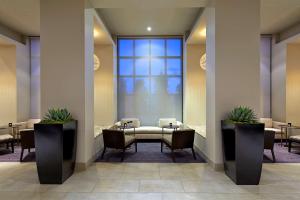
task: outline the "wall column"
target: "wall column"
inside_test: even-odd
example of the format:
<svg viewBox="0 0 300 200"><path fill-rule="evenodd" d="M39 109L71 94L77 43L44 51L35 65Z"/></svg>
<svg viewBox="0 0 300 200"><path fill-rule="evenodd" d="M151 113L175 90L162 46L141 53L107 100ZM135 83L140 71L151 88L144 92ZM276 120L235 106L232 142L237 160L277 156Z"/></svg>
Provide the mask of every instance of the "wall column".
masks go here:
<svg viewBox="0 0 300 200"><path fill-rule="evenodd" d="M43 116L49 108L56 107L67 108L72 114L74 118L78 120L78 128L77 157L76 161L79 167L85 167L92 161L93 137L93 45L93 19L91 12L85 9L85 0L44 0L40 2L41 28L41 115Z"/></svg>
<svg viewBox="0 0 300 200"><path fill-rule="evenodd" d="M207 77L207 150L207 156L216 168L222 167L223 160L222 155L221 120L226 118L227 113L231 111L236 106L243 105L248 106L254 109L256 113L260 116L260 0L215 0L214 5L208 8L207 21L207 69L206 73Z"/></svg>

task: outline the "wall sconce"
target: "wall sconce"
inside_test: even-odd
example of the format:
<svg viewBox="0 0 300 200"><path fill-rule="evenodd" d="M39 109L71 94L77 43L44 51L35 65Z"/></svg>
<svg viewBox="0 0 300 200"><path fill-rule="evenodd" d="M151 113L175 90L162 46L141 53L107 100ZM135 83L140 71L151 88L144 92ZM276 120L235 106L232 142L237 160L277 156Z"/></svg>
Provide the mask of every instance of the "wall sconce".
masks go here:
<svg viewBox="0 0 300 200"><path fill-rule="evenodd" d="M94 54L94 71L98 70L100 66L100 61L98 57Z"/></svg>
<svg viewBox="0 0 300 200"><path fill-rule="evenodd" d="M204 70L206 70L206 53L205 53L201 56L200 61L200 67Z"/></svg>

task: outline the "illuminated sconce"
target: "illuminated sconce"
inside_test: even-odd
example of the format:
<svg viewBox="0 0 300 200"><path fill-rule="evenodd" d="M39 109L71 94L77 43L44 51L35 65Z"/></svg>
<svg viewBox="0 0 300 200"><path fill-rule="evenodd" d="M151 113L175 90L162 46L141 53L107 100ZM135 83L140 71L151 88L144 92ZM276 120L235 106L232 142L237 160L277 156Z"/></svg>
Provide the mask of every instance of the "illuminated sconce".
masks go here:
<svg viewBox="0 0 300 200"><path fill-rule="evenodd" d="M100 66L100 61L98 57L94 54L94 71L98 70Z"/></svg>
<svg viewBox="0 0 300 200"><path fill-rule="evenodd" d="M201 56L200 61L200 67L204 70L206 70L206 53L205 53Z"/></svg>

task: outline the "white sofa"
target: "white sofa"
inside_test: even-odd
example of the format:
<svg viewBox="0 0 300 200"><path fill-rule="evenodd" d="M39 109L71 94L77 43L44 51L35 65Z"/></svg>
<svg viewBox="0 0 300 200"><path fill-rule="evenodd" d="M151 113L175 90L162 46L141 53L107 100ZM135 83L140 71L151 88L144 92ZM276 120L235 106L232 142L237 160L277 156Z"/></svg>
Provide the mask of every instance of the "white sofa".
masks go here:
<svg viewBox="0 0 300 200"><path fill-rule="evenodd" d="M287 124L283 122L273 121L272 118L260 118L260 122L265 124L265 130L267 130L274 131L275 133L275 139L287 139L284 137L286 137L285 133L283 133L282 134L280 125L287 125Z"/></svg>
<svg viewBox="0 0 300 200"><path fill-rule="evenodd" d="M135 134L135 138L139 140L145 140L149 139L153 140L158 139L162 139L162 133L170 134L175 129L162 129L163 126L168 125L171 123L174 125L178 125L180 130L183 126L182 122L176 121L176 118L163 118L159 119L158 124L158 126L141 126L140 123L139 119L135 118L125 118L115 124L117 126L122 126L129 121L131 122L130 125L135 128L125 129L124 132L130 134Z"/></svg>

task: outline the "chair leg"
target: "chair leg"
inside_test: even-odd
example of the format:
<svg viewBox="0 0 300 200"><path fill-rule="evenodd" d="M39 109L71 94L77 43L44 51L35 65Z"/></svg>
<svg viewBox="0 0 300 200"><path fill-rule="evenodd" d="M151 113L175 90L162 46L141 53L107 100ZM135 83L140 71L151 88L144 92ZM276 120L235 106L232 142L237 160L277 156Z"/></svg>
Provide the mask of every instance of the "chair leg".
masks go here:
<svg viewBox="0 0 300 200"><path fill-rule="evenodd" d="M290 139L289 141L288 148L288 152L291 152L291 145L292 141Z"/></svg>
<svg viewBox="0 0 300 200"><path fill-rule="evenodd" d="M30 153L30 148L28 148L28 153Z"/></svg>
<svg viewBox="0 0 300 200"><path fill-rule="evenodd" d="M281 134L281 146L283 146L283 133L281 132L280 136Z"/></svg>
<svg viewBox="0 0 300 200"><path fill-rule="evenodd" d="M192 150L192 152L194 160L196 160L196 156L195 152L193 148L191 148Z"/></svg>
<svg viewBox="0 0 300 200"><path fill-rule="evenodd" d="M6 149L9 149L9 142L7 142L6 145Z"/></svg>
<svg viewBox="0 0 300 200"><path fill-rule="evenodd" d="M14 142L11 142L12 153L14 153Z"/></svg>
<svg viewBox="0 0 300 200"><path fill-rule="evenodd" d="M24 149L23 148L21 149L20 162L22 162L23 158Z"/></svg>
<svg viewBox="0 0 300 200"><path fill-rule="evenodd" d="M276 161L274 151L272 148L271 150L273 161L274 164Z"/></svg>
<svg viewBox="0 0 300 200"><path fill-rule="evenodd" d="M161 140L161 152L163 152L163 142Z"/></svg>
<svg viewBox="0 0 300 200"><path fill-rule="evenodd" d="M176 162L174 152L173 148L171 151L171 153L173 162Z"/></svg>
<svg viewBox="0 0 300 200"><path fill-rule="evenodd" d="M104 147L101 157L101 159L103 159L106 149L106 147Z"/></svg>
<svg viewBox="0 0 300 200"><path fill-rule="evenodd" d="M125 147L122 152L121 162L125 161L124 160L125 154Z"/></svg>
<svg viewBox="0 0 300 200"><path fill-rule="evenodd" d="M135 142L135 152L137 152L137 142Z"/></svg>

